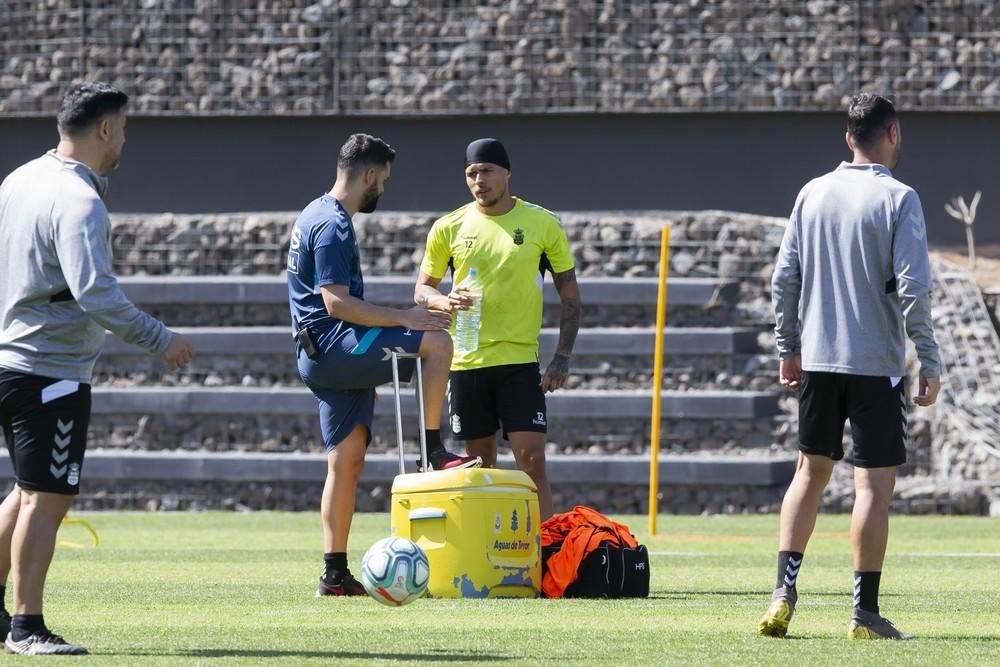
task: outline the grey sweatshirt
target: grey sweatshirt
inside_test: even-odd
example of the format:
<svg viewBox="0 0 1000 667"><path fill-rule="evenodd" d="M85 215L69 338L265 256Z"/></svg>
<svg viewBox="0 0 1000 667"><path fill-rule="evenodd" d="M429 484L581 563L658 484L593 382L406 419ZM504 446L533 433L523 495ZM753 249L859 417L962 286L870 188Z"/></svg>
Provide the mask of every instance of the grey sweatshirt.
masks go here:
<svg viewBox="0 0 1000 667"><path fill-rule="evenodd" d="M14 170L0 186L0 368L66 380L88 383L108 329L128 342L154 353L162 353L169 345L170 333L165 325L137 308L127 299L111 272L111 224L102 197L107 182L81 163L59 157L54 150Z"/></svg>
<svg viewBox="0 0 1000 667"><path fill-rule="evenodd" d="M811 181L800 191L784 235L772 281L772 297L776 322L776 342L781 358L800 354L803 370L897 377L905 375L905 334L915 343L923 377L937 377L940 373L939 351L933 336L930 302L931 276L921 201L914 190L893 178L890 169L878 164L844 164L832 172Z"/></svg>

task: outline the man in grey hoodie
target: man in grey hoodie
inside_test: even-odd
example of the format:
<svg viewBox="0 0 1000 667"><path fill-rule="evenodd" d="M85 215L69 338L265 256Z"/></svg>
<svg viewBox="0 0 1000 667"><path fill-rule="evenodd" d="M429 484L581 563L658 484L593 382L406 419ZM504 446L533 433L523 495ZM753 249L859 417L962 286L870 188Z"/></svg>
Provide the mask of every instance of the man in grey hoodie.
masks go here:
<svg viewBox="0 0 1000 667"><path fill-rule="evenodd" d="M107 331L160 357L171 370L187 364L194 354L188 341L130 303L112 274L110 221L103 199L107 184L106 175L116 167L125 141L125 109L128 99L124 93L105 83L85 83L74 86L64 97L58 117L59 143L57 148L13 171L0 186L0 266L4 272L0 286L0 420L16 478L15 488L0 505L0 597L0 626L7 652L23 654L85 654L87 649L67 642L47 629L42 613L42 593L59 526L79 489L91 406L90 378ZM12 571L14 612L12 620L2 605L7 575Z"/></svg>
<svg viewBox="0 0 1000 667"><path fill-rule="evenodd" d="M843 458L844 421L850 419L856 496L851 525L851 539L854 561L854 607L847 635L851 639L910 639L879 614L878 592L888 533L888 516L897 467L906 461L905 336L914 342L920 363L919 391L913 402L922 407L935 403L940 386L940 361L932 327L930 301L931 275L922 205L914 190L892 177L901 149L901 130L893 104L882 96L863 93L850 99L846 139L854 160L806 184L798 196L785 233L772 281L781 384L799 392L799 462L781 507L777 582L770 606L757 627L760 635L784 637L797 600L796 582L806 546L815 524L820 498L837 460Z"/></svg>

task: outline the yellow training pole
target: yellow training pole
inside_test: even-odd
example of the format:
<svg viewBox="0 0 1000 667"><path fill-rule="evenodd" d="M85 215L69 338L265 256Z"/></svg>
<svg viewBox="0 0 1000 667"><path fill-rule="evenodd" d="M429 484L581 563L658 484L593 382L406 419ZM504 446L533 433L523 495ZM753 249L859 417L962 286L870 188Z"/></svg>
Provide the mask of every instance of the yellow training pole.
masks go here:
<svg viewBox="0 0 1000 667"><path fill-rule="evenodd" d="M663 344L667 291L669 240L670 226L664 226L661 233L661 241L654 355L654 374L652 398L650 468L649 481L649 535L656 535L657 527L659 474L660 429L661 413L661 394L663 367Z"/></svg>

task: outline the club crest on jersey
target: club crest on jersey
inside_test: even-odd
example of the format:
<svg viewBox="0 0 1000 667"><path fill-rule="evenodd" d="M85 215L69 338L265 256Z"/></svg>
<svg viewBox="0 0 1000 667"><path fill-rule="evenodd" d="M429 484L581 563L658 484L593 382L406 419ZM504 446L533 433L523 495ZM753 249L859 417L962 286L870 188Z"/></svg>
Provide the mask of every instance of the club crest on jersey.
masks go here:
<svg viewBox="0 0 1000 667"><path fill-rule="evenodd" d="M521 228L516 228L513 233L513 240L514 244L519 245L523 244L524 240L524 232Z"/></svg>

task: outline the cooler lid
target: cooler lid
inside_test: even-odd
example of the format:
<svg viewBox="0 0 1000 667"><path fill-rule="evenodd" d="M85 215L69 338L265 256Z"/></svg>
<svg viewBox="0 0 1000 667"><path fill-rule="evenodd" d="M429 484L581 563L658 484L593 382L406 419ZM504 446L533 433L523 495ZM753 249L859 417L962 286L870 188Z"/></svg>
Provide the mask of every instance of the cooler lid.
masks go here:
<svg viewBox="0 0 1000 667"><path fill-rule="evenodd" d="M528 475L522 471L487 468L468 468L463 469L404 474L395 477L392 487L392 494L439 492L451 490L464 491L472 490L481 491L512 492L537 491L537 487Z"/></svg>

